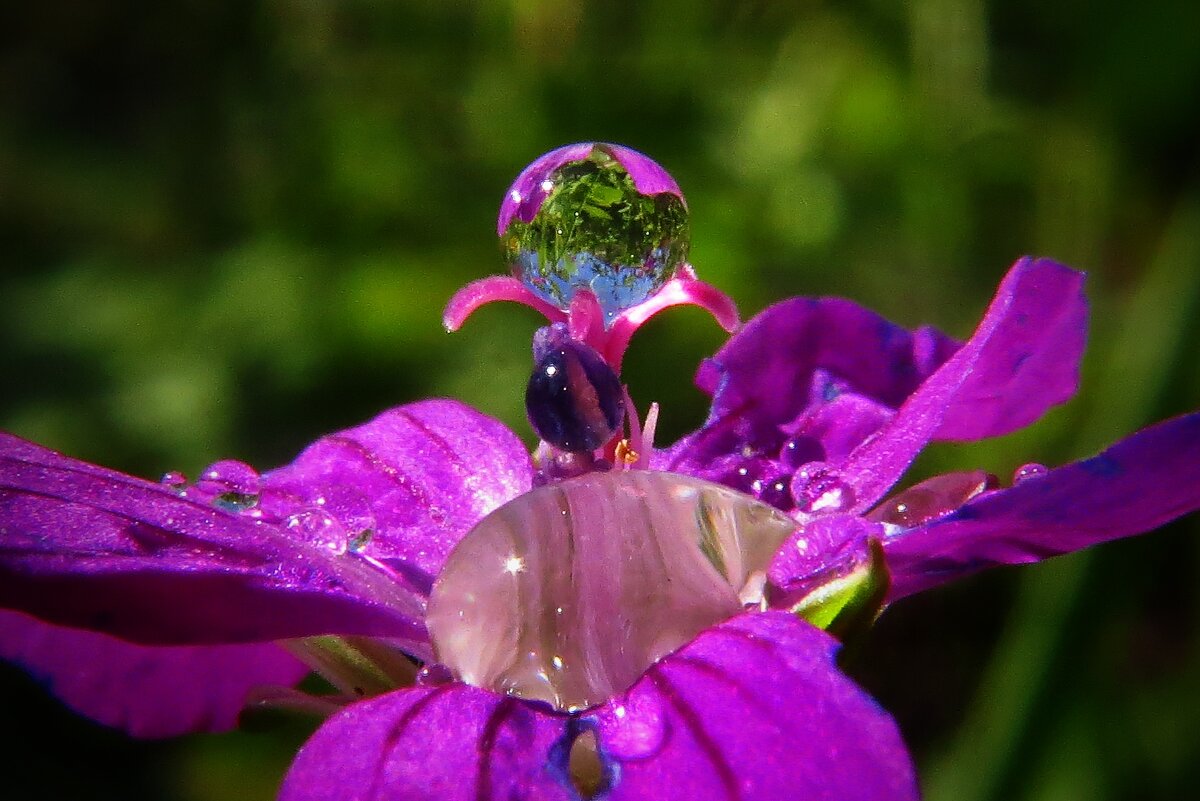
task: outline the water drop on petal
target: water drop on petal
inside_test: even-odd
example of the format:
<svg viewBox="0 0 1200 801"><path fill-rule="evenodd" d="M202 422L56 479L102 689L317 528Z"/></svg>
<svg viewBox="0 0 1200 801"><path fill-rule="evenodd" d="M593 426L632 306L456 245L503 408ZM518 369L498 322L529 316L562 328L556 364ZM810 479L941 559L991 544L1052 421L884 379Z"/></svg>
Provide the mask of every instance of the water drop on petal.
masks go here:
<svg viewBox="0 0 1200 801"><path fill-rule="evenodd" d="M826 514L837 512L853 506L855 497L852 487L840 478L836 472L821 462L813 462L805 465L796 472L791 482L791 491L797 509L803 513Z"/></svg>
<svg viewBox="0 0 1200 801"><path fill-rule="evenodd" d="M188 485L188 479L181 471L169 471L164 473L159 483L164 487L171 490L180 495L184 494Z"/></svg>
<svg viewBox="0 0 1200 801"><path fill-rule="evenodd" d="M766 571L776 550L795 528L796 522L775 509L726 487L675 474L634 471L583 476L535 489L493 512L468 533L450 555L432 590L426 622L439 660L467 683L573 710L599 703L631 685L647 667L706 628L740 611L751 599L739 596Z"/></svg>
<svg viewBox="0 0 1200 801"><path fill-rule="evenodd" d="M339 524L347 540L347 549L356 552L361 552L373 537L377 526L377 522L371 503L363 493L353 487L344 485L334 485L324 489L316 500L317 505L326 513L333 516Z"/></svg>
<svg viewBox="0 0 1200 801"><path fill-rule="evenodd" d="M1050 471L1046 466L1039 463L1028 463L1021 466L1014 472L1013 483L1016 484L1031 478L1039 477L1046 474Z"/></svg>
<svg viewBox="0 0 1200 801"><path fill-rule="evenodd" d="M522 172L506 197L501 216L501 243L505 258L517 277L536 294L565 311L576 291L586 287L596 295L607 321L649 297L673 277L676 270L686 262L689 243L689 223L686 205L674 182L655 162L630 149L599 144L592 146L572 146L541 157Z"/></svg>
<svg viewBox="0 0 1200 801"><path fill-rule="evenodd" d="M335 517L322 509L310 509L288 516L285 521L285 527L289 534L304 542L327 550L336 555L345 554L349 545L346 531Z"/></svg>
<svg viewBox="0 0 1200 801"><path fill-rule="evenodd" d="M803 434L789 438L784 444L780 452L779 459L785 466L793 470L807 463L823 460L826 456L824 449L819 441L813 437Z"/></svg>
<svg viewBox="0 0 1200 801"><path fill-rule="evenodd" d="M903 528L910 528L955 510L972 498L992 486L992 478L986 471L978 470L944 474L930 478L911 487L883 502L865 517L869 519Z"/></svg>
<svg viewBox="0 0 1200 801"><path fill-rule="evenodd" d="M435 687L451 683L455 679L449 668L442 664L438 663L427 663L417 672L415 681L417 685Z"/></svg>
<svg viewBox="0 0 1200 801"><path fill-rule="evenodd" d="M202 496L210 496L214 505L227 511L242 512L253 508L257 502L260 489L260 476L251 466L237 460L221 460L210 465L202 472L196 484L196 491Z"/></svg>

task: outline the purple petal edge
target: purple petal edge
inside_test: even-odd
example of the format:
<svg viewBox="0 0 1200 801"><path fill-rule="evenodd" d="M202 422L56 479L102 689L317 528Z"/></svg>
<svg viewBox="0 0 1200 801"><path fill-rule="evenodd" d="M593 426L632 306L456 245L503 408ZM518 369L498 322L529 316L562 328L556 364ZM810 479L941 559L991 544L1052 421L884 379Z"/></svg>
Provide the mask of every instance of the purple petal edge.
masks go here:
<svg viewBox="0 0 1200 801"><path fill-rule="evenodd" d="M24 667L53 694L77 712L110 727L119 728L138 738L159 738L198 732L219 732L235 729L250 690L266 685L291 687L310 671L274 644L162 647L139 646L99 634L54 626L15 612L0 610L0 657Z"/></svg>
<svg viewBox="0 0 1200 801"><path fill-rule="evenodd" d="M884 544L892 576L892 601L989 567L1032 562L1119 538L1147 532L1200 508L1200 411L1156 424L1116 444L1096 456L1024 480L1013 487L980 495L952 514L894 536Z"/></svg>

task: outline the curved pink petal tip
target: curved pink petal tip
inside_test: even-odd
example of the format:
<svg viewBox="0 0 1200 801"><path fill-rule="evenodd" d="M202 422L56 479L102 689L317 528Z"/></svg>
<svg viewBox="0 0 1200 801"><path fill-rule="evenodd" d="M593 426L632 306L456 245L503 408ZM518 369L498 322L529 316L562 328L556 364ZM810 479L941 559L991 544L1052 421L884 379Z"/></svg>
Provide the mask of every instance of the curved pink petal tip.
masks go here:
<svg viewBox="0 0 1200 801"><path fill-rule="evenodd" d="M448 303L443 315L443 326L450 332L457 331L471 314L479 308L493 302L506 301L518 303L530 307L542 314L551 323L567 321L567 314L528 289L517 277L503 275L495 275L471 282L456 292Z"/></svg>
<svg viewBox="0 0 1200 801"><path fill-rule="evenodd" d="M668 282L653 295L643 302L627 310L617 317L605 334L603 343L590 343L600 351L610 365L619 370L622 358L634 333L652 317L667 308L682 305L692 305L708 311L726 332L734 333L740 327L740 318L735 302L727 295L712 285L696 279L690 267L685 267L681 274Z"/></svg>

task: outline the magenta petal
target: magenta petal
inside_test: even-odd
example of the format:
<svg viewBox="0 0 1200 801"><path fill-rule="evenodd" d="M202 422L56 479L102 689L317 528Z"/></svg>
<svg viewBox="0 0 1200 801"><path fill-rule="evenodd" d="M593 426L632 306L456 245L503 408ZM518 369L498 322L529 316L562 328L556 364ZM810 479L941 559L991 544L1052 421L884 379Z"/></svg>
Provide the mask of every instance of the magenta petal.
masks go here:
<svg viewBox="0 0 1200 801"><path fill-rule="evenodd" d="M992 304L967 348L981 337L988 337L950 403L934 438L941 440L968 441L1007 434L1034 422L1051 407L1071 398L1079 386L1079 366L1086 345L1088 306L1083 291L1085 275L1050 260L1025 258L1017 263L1003 281Z"/></svg>
<svg viewBox="0 0 1200 801"><path fill-rule="evenodd" d="M803 525L780 548L771 563L768 578L772 587L771 604L785 609L823 584L841 577L859 566L869 562L871 556L869 540L882 538L883 529L881 525L859 517L838 515L815 518Z"/></svg>
<svg viewBox="0 0 1200 801"><path fill-rule="evenodd" d="M819 799L898 801L918 798L912 764L893 719L836 667L837 643L831 636L784 612L743 614L698 636L693 642L650 668L634 687L583 720L595 724L602 755L617 765L610 801L639 801L656 798L732 801L755 799Z"/></svg>
<svg viewBox="0 0 1200 801"><path fill-rule="evenodd" d="M386 636L419 643L424 642L420 599L362 560L334 557L315 547L293 541L277 526L186 500L158 485L66 457L0 432L0 607L18 609L58 624L107 633L144 644L177 645L255 642L325 633L351 633Z"/></svg>
<svg viewBox="0 0 1200 801"><path fill-rule="evenodd" d="M533 469L528 453L519 439L501 423L453 400L432 400L388 410L365 424L317 439L292 464L264 475L264 486L314 503L334 487L359 493L370 505L376 524L366 552L374 557L395 563L418 592L426 593L450 549L485 515L531 488Z"/></svg>
<svg viewBox="0 0 1200 801"><path fill-rule="evenodd" d="M1200 413L1193 413L1149 427L1096 456L1024 480L1010 488L980 495L949 515L901 533L884 543L892 576L891 598L900 598L991 566L1032 562L1122 537L1143 533L1200 508Z"/></svg>
<svg viewBox="0 0 1200 801"><path fill-rule="evenodd" d="M847 300L835 298L812 299L798 298L777 303L753 318L712 357L703 364L697 374L697 385L714 396L709 421L734 413L752 415L761 423L781 425L797 417L809 405L809 391L815 372L821 369L848 383L851 390L895 408L956 350L957 343L929 327L912 333Z"/></svg>
<svg viewBox="0 0 1200 801"><path fill-rule="evenodd" d="M527 801L566 801L574 797L563 771L563 758L552 753L566 731L566 718L543 710L540 706L459 684L398 691L355 704L326 721L302 748L284 781L279 801L472 801L509 799Z"/></svg>
<svg viewBox="0 0 1200 801"><path fill-rule="evenodd" d="M1050 260L1024 258L1009 271L975 333L966 344L913 393L878 435L854 451L841 470L854 488L858 511L869 508L892 486L924 446L933 438L966 439L997 435L1031 422L1053 405L1069 398L1078 384L1078 364L1086 332L1086 305L1081 293L1083 275Z"/></svg>
<svg viewBox="0 0 1200 801"><path fill-rule="evenodd" d="M239 714L252 688L267 685L292 686L308 673L307 668L274 644L156 647L138 646L100 634L53 626L18 613L0 610L0 657L23 666L71 709L103 724L123 730L136 737L157 738L196 732L226 731L236 727Z"/></svg>

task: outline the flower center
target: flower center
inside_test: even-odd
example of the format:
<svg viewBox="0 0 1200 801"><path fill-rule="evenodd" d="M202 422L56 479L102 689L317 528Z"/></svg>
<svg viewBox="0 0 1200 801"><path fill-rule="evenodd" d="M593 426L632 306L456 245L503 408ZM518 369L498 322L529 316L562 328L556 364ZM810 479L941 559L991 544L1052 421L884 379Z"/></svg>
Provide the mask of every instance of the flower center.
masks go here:
<svg viewBox="0 0 1200 801"><path fill-rule="evenodd" d="M652 664L698 634L750 605L761 605L766 572L775 551L795 529L796 522L767 505L725 487L689 477L665 473L632 471L591 474L541 487L506 504L479 523L454 549L433 588L426 621L438 659L464 682L572 711L598 704L629 687Z"/></svg>

